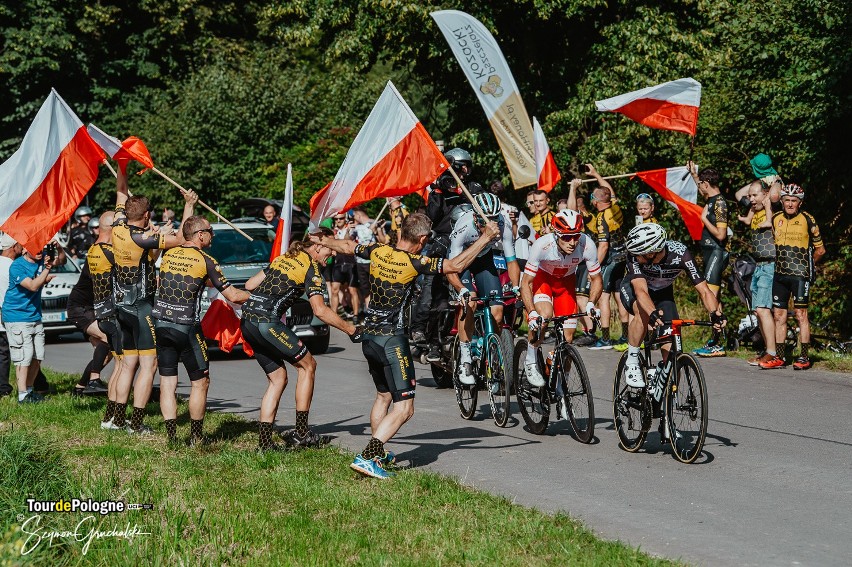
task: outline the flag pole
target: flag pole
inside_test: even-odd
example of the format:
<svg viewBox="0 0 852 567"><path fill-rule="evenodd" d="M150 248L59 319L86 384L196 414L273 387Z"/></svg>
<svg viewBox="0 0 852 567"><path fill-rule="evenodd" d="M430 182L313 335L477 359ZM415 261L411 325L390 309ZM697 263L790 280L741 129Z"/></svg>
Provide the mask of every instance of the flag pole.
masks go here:
<svg viewBox="0 0 852 567"><path fill-rule="evenodd" d="M106 166L113 175L115 177L117 177L117 173L115 169L114 169L106 158L104 158L102 163ZM132 191L131 193L128 188L127 194L128 192L128 196L133 196Z"/></svg>
<svg viewBox="0 0 852 567"><path fill-rule="evenodd" d="M197 203L213 214L220 220L232 228L250 241L255 240L242 230L237 227L232 223L202 201L199 199ZM186 189L155 167L151 167L150 170L159 175L182 192L187 192Z"/></svg>
<svg viewBox="0 0 852 567"><path fill-rule="evenodd" d="M464 193L471 203L475 211L481 216L483 220L488 221L487 217L482 210L460 178L451 166L449 169L449 171L456 181Z"/></svg>
<svg viewBox="0 0 852 567"><path fill-rule="evenodd" d="M389 201L386 197L386 201L384 205L381 209L377 216L375 217L374 222L378 222L379 218L381 217L388 206L389 205Z"/></svg>
<svg viewBox="0 0 852 567"><path fill-rule="evenodd" d="M606 180L616 179L623 178L631 177L636 175L636 171L632 173L629 173L602 177L601 179ZM585 183L595 181L598 179L596 178L589 178L581 180L581 183Z"/></svg>

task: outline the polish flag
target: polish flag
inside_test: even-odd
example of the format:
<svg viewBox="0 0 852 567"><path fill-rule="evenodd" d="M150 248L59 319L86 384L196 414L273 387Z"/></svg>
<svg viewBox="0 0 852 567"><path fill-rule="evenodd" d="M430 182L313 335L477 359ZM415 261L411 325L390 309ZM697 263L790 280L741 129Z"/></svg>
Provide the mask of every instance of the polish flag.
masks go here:
<svg viewBox="0 0 852 567"><path fill-rule="evenodd" d="M396 89L390 80L355 139L333 181L314 195L310 202L311 214L310 225L313 230L323 219L379 197L401 196L416 192L426 201L426 188L450 166L425 129Z"/></svg>
<svg viewBox="0 0 852 567"><path fill-rule="evenodd" d="M533 117L534 143L534 147L536 167L538 183L538 189L549 192L554 188L561 178L560 174L543 132L540 125L535 117Z"/></svg>
<svg viewBox="0 0 852 567"><path fill-rule="evenodd" d="M690 77L676 80L595 102L598 111L620 113L635 121L652 128L679 131L695 136L697 127L702 85Z"/></svg>
<svg viewBox="0 0 852 567"><path fill-rule="evenodd" d="M280 255L285 253L289 248L292 226L293 194L292 165L288 163L283 209L282 209L271 251L270 262Z"/></svg>
<svg viewBox="0 0 852 567"><path fill-rule="evenodd" d="M147 148L143 142L138 138L134 136L129 137L122 142L116 138L107 134L102 130L93 124L89 124L87 129L91 137L107 155L116 160L126 169L127 160L136 160L147 168L137 173L141 174L148 169L154 167L153 161Z"/></svg>
<svg viewBox="0 0 852 567"><path fill-rule="evenodd" d="M240 318L232 304L221 297L217 297L211 304L200 322L204 336L218 343L220 350L229 353L238 345L242 344L245 354L250 357L254 355L253 349L243 339L240 327Z"/></svg>
<svg viewBox="0 0 852 567"><path fill-rule="evenodd" d="M41 107L27 132L19 149L5 162L0 165L0 229L10 235L32 254L38 253L68 220L97 179L99 166L103 158L103 153L90 137L84 125L54 89Z"/></svg>
<svg viewBox="0 0 852 567"><path fill-rule="evenodd" d="M701 219L703 208L696 204L698 189L692 177L685 166L640 172L635 174L651 187L667 201L677 208L680 212L692 239L697 241L701 239L703 224Z"/></svg>

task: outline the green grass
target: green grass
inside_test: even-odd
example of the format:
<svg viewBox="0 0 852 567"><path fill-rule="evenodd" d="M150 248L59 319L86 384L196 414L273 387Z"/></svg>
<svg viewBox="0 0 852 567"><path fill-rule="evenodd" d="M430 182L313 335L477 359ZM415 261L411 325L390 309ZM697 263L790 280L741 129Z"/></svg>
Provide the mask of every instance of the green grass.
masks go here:
<svg viewBox="0 0 852 567"><path fill-rule="evenodd" d="M153 439L129 438L125 433L99 430L103 399L74 400L61 385L59 394L43 404L20 406L8 397L0 402L0 504L0 565L27 563L42 565L363 565L630 565L669 564L622 544L602 541L576 521L563 514L548 515L463 486L451 479L419 470L402 470L392 481L367 480L348 468L352 455L336 447L287 453L257 454L256 425L229 414L208 414L204 430L215 437L212 444L195 449L168 446L157 406L150 406L147 421L159 434ZM130 539L107 538L94 541L85 556L81 544L68 538L43 542L26 558L20 554L26 535L20 530L27 497L46 499L88 497L97 500L115 499L155 505L154 511L133 511L96 518L101 530L124 528L128 523L152 534ZM40 529L71 530L86 515L81 513L44 514ZM68 375L49 373L52 384L71 383ZM189 434L185 422L178 435ZM178 413L187 413L183 403Z"/></svg>

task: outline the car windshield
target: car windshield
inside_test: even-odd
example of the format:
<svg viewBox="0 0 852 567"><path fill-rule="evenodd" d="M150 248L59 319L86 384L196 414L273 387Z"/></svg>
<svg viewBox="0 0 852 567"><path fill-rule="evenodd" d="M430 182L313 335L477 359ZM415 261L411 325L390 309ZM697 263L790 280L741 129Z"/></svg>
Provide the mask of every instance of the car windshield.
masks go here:
<svg viewBox="0 0 852 567"><path fill-rule="evenodd" d="M218 260L220 264L235 264L265 262L269 261L272 245L275 235L275 231L266 227L247 228L241 229L255 239L251 242L233 229L223 227L214 229L214 235L212 246L206 251L212 256Z"/></svg>

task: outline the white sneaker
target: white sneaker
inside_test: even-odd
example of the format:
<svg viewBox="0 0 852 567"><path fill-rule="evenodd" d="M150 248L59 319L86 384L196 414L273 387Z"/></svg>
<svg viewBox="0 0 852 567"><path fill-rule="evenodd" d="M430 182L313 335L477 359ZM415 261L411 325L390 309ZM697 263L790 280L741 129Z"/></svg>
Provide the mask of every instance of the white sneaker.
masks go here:
<svg viewBox="0 0 852 567"><path fill-rule="evenodd" d="M125 429L114 424L112 419L109 419L111 420L104 422L103 420L100 425L101 429L110 430L114 430Z"/></svg>
<svg viewBox="0 0 852 567"><path fill-rule="evenodd" d="M564 420L568 420L567 404L566 404L564 396L557 401L557 413L560 419Z"/></svg>
<svg viewBox="0 0 852 567"><path fill-rule="evenodd" d="M635 388L644 388L645 383L642 371L638 361L632 364L628 361L625 366L626 382L628 386Z"/></svg>
<svg viewBox="0 0 852 567"><path fill-rule="evenodd" d="M476 378L471 372L471 362L461 362L459 370L459 380L462 384L471 386L476 384Z"/></svg>
<svg viewBox="0 0 852 567"><path fill-rule="evenodd" d="M543 376L539 371L537 363L529 363L525 365L526 374L526 378L530 385L537 388L545 387L545 380Z"/></svg>

